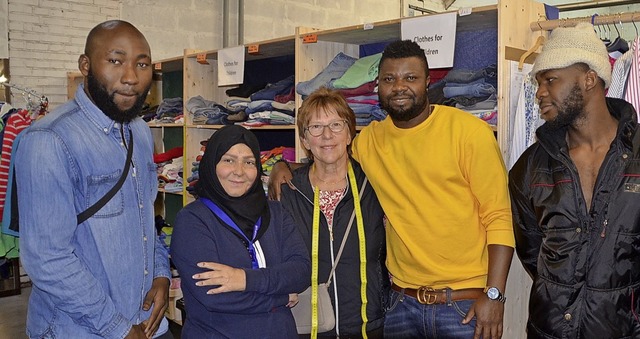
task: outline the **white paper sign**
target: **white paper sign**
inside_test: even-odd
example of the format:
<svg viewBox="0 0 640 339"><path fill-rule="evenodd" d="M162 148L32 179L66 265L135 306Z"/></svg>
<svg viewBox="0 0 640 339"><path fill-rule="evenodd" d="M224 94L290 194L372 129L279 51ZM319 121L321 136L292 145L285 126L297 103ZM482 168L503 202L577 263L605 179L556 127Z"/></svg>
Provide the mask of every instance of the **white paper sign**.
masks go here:
<svg viewBox="0 0 640 339"><path fill-rule="evenodd" d="M243 83L244 73L245 49L244 45L235 47L222 49L218 51L218 85L221 86L241 84Z"/></svg>
<svg viewBox="0 0 640 339"><path fill-rule="evenodd" d="M457 15L455 12L441 14L424 16L402 20L401 25L401 35L403 40L410 40L418 43L425 52L429 64L429 68L444 68L453 66L455 46Z"/></svg>

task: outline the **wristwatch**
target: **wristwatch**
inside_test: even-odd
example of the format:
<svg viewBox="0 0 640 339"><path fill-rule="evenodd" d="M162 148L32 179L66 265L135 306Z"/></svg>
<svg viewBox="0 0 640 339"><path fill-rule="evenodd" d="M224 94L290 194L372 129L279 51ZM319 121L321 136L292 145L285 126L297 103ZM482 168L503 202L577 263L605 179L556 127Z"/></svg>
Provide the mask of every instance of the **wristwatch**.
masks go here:
<svg viewBox="0 0 640 339"><path fill-rule="evenodd" d="M490 300L499 301L503 303L506 301L506 298L497 287L493 287L489 286L491 287L485 287L484 292Z"/></svg>

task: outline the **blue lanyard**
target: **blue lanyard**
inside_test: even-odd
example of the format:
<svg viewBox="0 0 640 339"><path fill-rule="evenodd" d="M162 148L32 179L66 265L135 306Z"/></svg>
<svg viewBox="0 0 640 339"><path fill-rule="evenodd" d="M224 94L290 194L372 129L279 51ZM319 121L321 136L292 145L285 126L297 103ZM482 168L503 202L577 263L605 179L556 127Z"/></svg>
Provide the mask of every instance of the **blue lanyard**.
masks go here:
<svg viewBox="0 0 640 339"><path fill-rule="evenodd" d="M214 203L210 200L206 198L200 198L200 200L215 214L225 223L231 227L239 233L248 243L248 249L252 263L252 269L258 269L259 267L255 251L254 245L261 223L261 217L259 218L254 226L253 232L252 239L247 238L244 233L229 216Z"/></svg>

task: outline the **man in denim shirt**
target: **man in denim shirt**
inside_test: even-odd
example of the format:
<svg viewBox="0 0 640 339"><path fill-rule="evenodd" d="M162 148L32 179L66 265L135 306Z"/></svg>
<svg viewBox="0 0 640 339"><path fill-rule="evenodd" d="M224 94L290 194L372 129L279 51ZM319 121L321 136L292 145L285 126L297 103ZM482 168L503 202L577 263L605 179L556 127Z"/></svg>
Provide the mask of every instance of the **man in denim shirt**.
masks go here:
<svg viewBox="0 0 640 339"><path fill-rule="evenodd" d="M128 22L114 20L97 25L88 35L84 54L79 57L79 67L85 78L72 100L60 107L25 130L15 156L23 266L33 282L28 308L27 333L31 338L142 338L162 335L171 337L163 315L168 303L169 271L168 254L157 238L154 226L154 201L157 191L156 168L152 161L153 143L149 128L138 116L151 84L152 76L150 49L145 37ZM78 225L76 216L100 199L116 184L124 168L128 147L134 147L130 168L123 185L113 198L89 219Z"/></svg>

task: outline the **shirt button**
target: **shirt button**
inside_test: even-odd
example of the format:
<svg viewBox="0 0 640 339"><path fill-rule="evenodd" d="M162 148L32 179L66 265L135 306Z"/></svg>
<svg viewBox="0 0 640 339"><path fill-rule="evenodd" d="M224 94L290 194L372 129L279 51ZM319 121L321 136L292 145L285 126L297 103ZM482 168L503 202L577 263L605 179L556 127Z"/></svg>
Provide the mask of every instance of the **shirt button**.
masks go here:
<svg viewBox="0 0 640 339"><path fill-rule="evenodd" d="M139 208L142 209L143 208L143 204L139 204Z"/></svg>
<svg viewBox="0 0 640 339"><path fill-rule="evenodd" d="M115 123L114 126L114 128L119 128L119 123Z"/></svg>
<svg viewBox="0 0 640 339"><path fill-rule="evenodd" d="M145 235L143 238L144 241L147 241L147 237Z"/></svg>
<svg viewBox="0 0 640 339"><path fill-rule="evenodd" d="M146 275L148 275L148 272L145 268L144 273ZM566 316L565 315L565 317L566 317Z"/></svg>
<svg viewBox="0 0 640 339"><path fill-rule="evenodd" d="M134 173L136 172L132 173L132 177L136 177L136 173Z"/></svg>
<svg viewBox="0 0 640 339"><path fill-rule="evenodd" d="M564 315L564 319L567 321L570 321L572 317L573 316L569 313L568 313Z"/></svg>
<svg viewBox="0 0 640 339"><path fill-rule="evenodd" d="M108 133L108 128L104 128L103 131L106 133Z"/></svg>
<svg viewBox="0 0 640 339"><path fill-rule="evenodd" d="M623 160L624 159L627 159L628 157L628 156L626 153L622 155Z"/></svg>
<svg viewBox="0 0 640 339"><path fill-rule="evenodd" d="M581 228L579 227L577 228L576 229L576 233L580 233L581 232Z"/></svg>

